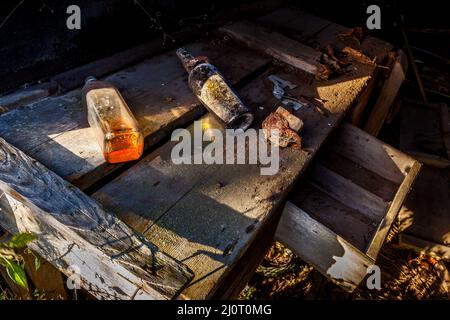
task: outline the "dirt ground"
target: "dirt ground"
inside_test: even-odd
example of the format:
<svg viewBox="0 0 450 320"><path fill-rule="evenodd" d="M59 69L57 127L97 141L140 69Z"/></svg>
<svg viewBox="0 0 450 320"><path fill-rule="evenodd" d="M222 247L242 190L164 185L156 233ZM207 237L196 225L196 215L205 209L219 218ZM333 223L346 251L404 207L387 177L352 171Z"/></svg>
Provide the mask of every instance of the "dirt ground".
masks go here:
<svg viewBox="0 0 450 320"><path fill-rule="evenodd" d="M446 284L450 279L449 272L450 264L438 259L418 254L413 251L400 248L397 244L397 228L393 228L388 241L384 246L381 252L377 263L381 270L381 290L371 290L366 287L364 282L352 293L347 293L317 272L309 265L297 257L280 243L274 243L262 264L240 296L240 299L256 300L277 299L328 299L385 300L450 299L450 291Z"/></svg>

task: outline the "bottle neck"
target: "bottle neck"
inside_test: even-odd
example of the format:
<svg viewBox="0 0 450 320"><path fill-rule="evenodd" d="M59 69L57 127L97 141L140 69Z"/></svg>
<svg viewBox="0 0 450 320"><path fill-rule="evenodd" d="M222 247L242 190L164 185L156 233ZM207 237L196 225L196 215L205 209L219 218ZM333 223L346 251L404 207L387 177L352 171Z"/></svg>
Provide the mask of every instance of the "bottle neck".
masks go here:
<svg viewBox="0 0 450 320"><path fill-rule="evenodd" d="M178 57L181 61L183 65L187 72L189 72L197 66L198 64L208 62L207 58L202 56L198 57L194 57L187 49L183 48L176 49L176 53Z"/></svg>

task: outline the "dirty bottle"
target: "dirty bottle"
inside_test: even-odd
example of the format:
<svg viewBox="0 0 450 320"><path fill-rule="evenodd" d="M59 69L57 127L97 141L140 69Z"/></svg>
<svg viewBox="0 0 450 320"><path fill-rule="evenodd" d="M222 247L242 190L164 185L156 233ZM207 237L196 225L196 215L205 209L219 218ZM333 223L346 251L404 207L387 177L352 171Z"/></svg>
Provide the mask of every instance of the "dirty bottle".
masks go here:
<svg viewBox="0 0 450 320"><path fill-rule="evenodd" d="M184 67L189 74L188 81L192 91L206 108L210 112L224 124L226 128L246 130L253 122L253 116L249 111L249 109L245 106L232 87L215 66L209 63L206 57L194 57L189 51L184 48L179 48L176 52Z"/></svg>
<svg viewBox="0 0 450 320"><path fill-rule="evenodd" d="M119 163L139 159L143 152L143 135L135 118L118 90L111 84L105 81L100 81L93 77L88 77L82 90L83 98L83 104L87 109L88 121L90 125L94 130L105 159L109 163Z"/></svg>

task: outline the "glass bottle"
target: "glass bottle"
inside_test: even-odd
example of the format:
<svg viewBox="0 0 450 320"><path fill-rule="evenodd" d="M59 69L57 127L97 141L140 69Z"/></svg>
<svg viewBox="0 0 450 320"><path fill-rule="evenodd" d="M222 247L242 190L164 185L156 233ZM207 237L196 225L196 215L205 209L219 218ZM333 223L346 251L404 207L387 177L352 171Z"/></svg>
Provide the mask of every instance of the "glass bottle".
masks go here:
<svg viewBox="0 0 450 320"><path fill-rule="evenodd" d="M204 106L224 124L226 128L246 130L251 124L253 120L253 116L249 111L249 109L245 106L232 87L215 66L209 63L206 57L194 57L189 51L184 48L180 48L175 52L182 62L184 67L189 74L188 80L191 88L194 93Z"/></svg>
<svg viewBox="0 0 450 320"><path fill-rule="evenodd" d="M105 159L109 163L118 163L135 160L141 157L143 150L143 135L135 118L118 90L111 84L105 81L100 81L93 77L88 77L82 90L83 98L83 103L87 111L89 124L94 129Z"/></svg>

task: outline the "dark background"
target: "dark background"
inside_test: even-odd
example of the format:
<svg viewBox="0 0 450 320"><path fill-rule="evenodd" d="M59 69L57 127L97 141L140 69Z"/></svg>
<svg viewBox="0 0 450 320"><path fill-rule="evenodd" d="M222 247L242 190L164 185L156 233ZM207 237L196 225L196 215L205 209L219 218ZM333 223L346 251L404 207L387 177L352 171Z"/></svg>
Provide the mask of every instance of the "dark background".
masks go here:
<svg viewBox="0 0 450 320"><path fill-rule="evenodd" d="M94 1L82 0L2 0L0 6L0 93L4 93L22 84L39 80L74 67L112 54L153 39L161 39L161 45L170 46L170 35L183 28L198 29L199 33L232 19L251 18L252 14L258 15L272 6L287 4L298 6L330 20L349 27L364 26L367 18L366 9L369 4L378 4L382 9L382 30L374 34L400 46L402 41L399 35L397 24L399 13L404 13L407 26L414 28L433 28L443 30L438 34L411 33L411 43L426 47L432 46L434 51L446 57L450 56L448 45L450 37L450 15L446 7L446 1L431 0L424 2L398 1L323 1L316 0L306 1L261 1L256 0L238 1L234 0L222 1L212 0L204 1L160 0L98 0ZM81 30L67 30L66 21L69 16L65 11L70 4L77 4L81 9ZM247 11L239 9L247 5ZM253 9L248 13L249 3Z"/></svg>

